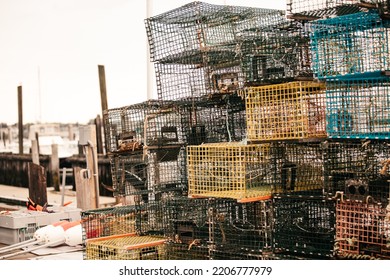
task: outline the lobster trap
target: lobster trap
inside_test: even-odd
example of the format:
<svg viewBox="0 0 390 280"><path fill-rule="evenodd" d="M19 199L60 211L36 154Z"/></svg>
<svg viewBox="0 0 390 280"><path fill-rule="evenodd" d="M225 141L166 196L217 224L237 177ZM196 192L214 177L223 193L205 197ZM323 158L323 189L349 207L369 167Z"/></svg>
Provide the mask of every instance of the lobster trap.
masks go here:
<svg viewBox="0 0 390 280"><path fill-rule="evenodd" d="M217 95L231 94L235 93L238 89L243 87L244 82L239 60L233 56L232 59L224 62L219 61L212 66L200 66L196 64L166 63L154 63L155 69L158 99L163 101L178 100L189 100ZM210 65L210 59L207 59ZM218 60L218 57L213 58Z"/></svg>
<svg viewBox="0 0 390 280"><path fill-rule="evenodd" d="M235 56L237 40L245 33L251 33L266 26L283 20L284 12L276 10L235 6L217 5L196 1L147 19L146 18L145 23L150 50L150 58L152 62L168 62L174 60L184 64L193 64L194 61L200 61L202 66L205 66L205 56L212 61L231 61L231 58ZM211 59L216 55L219 59Z"/></svg>
<svg viewBox="0 0 390 280"><path fill-rule="evenodd" d="M114 192L113 193L114 197L123 196L134 196L134 203L142 201L148 201L147 193L148 193L146 184L147 176L147 164L142 153L136 154L121 154L110 157L110 162L113 187Z"/></svg>
<svg viewBox="0 0 390 280"><path fill-rule="evenodd" d="M387 203L389 195L390 181L389 169L390 163L390 146L387 142L381 141L367 141L363 142L328 142L324 148L325 166L325 180L326 190L329 197L338 197L341 193L344 200Z"/></svg>
<svg viewBox="0 0 390 280"><path fill-rule="evenodd" d="M344 79L335 80L330 80L327 82L326 95L327 121L327 133L329 138L349 138L372 139L390 139L390 79L386 76L380 76L376 77L370 77L342 80Z"/></svg>
<svg viewBox="0 0 390 280"><path fill-rule="evenodd" d="M270 144L252 144L248 145L238 142L227 142L225 143L211 143L194 146L187 146L188 189L189 196L194 197L208 197L231 198L243 201L250 199L268 199L271 194L271 178L269 173L270 163Z"/></svg>
<svg viewBox="0 0 390 280"><path fill-rule="evenodd" d="M326 19L318 20L309 23L310 29L311 44L314 75L320 79L336 78L340 77L347 78L353 77L357 74L361 74L374 73L388 70L389 66L389 52L388 48L389 22L381 19L377 11L368 11Z"/></svg>
<svg viewBox="0 0 390 280"><path fill-rule="evenodd" d="M281 142L272 145L272 165L273 169L272 173L274 177L273 188L272 192L274 197L279 197L312 198L320 198L325 196L324 191L325 186L324 179L324 171L323 148L321 143L293 143Z"/></svg>
<svg viewBox="0 0 390 280"><path fill-rule="evenodd" d="M187 259L194 254L203 259L214 259L217 251L219 257L229 259L237 254L246 255L254 255L259 256L263 251L271 248L272 214L272 208L271 201L267 201L244 203L239 203L232 199L195 199L182 197L167 201L165 205L168 223L165 232L172 245L177 251L172 253L176 258ZM208 253L201 257L200 252Z"/></svg>
<svg viewBox="0 0 390 280"><path fill-rule="evenodd" d="M178 147L167 147L154 150L151 149L147 150L145 155L147 164L146 169L146 177L147 175L146 183L147 189L150 194L149 197L154 200L160 200L162 196L168 196L187 195L187 182L186 155L186 151L184 147L176 146Z"/></svg>
<svg viewBox="0 0 390 280"><path fill-rule="evenodd" d="M110 109L104 111L103 117L105 132L105 138L107 150L107 153L112 154L127 152L136 152L142 150L145 139L145 134L144 129L146 116L152 112L159 110L161 104L157 101L150 100L148 101L118 108Z"/></svg>
<svg viewBox="0 0 390 280"><path fill-rule="evenodd" d="M335 202L330 200L318 199L305 199L283 198L278 198L274 200L274 227L273 242L275 251L281 253L314 258L331 258L333 255L333 247L335 239Z"/></svg>
<svg viewBox="0 0 390 280"><path fill-rule="evenodd" d="M326 137L325 120L325 83L305 82L293 82L273 85L254 87L249 87L244 91L246 104L246 112L247 134L248 140L252 141L297 139L320 138Z"/></svg>
<svg viewBox="0 0 390 280"><path fill-rule="evenodd" d="M335 248L337 257L343 259L390 259L390 211L389 206L383 208L383 205L353 201L338 201L336 209L336 239Z"/></svg>
<svg viewBox="0 0 390 280"><path fill-rule="evenodd" d="M367 9L374 9L379 8L378 1L383 9L385 1L369 0L339 0L335 1L321 0L312 1L302 0L288 0L286 4L286 10L287 18L291 19L302 20L315 20L317 19L344 15L367 11Z"/></svg>
<svg viewBox="0 0 390 280"><path fill-rule="evenodd" d="M278 83L287 82L300 79L311 80L313 77L311 66L310 40L307 28L298 21L290 21L286 19L274 26L258 30L255 36L244 37L240 45L241 64L244 80L246 86L255 86Z"/></svg>
<svg viewBox="0 0 390 280"><path fill-rule="evenodd" d="M138 236L134 234L127 234L123 235L119 235L97 238L86 241L85 258L87 260L162 260L166 259L166 247L165 242L167 241L163 237L151 236Z"/></svg>

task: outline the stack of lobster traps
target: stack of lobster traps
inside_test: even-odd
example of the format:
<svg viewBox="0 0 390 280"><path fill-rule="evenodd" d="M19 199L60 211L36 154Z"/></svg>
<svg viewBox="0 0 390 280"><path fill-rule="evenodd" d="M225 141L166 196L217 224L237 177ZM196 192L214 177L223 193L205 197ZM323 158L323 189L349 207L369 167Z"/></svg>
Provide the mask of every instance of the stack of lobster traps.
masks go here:
<svg viewBox="0 0 390 280"><path fill-rule="evenodd" d="M104 115L107 151L111 161L114 195L123 199L125 206L85 211L83 224L87 259L266 259L389 259L390 117L388 11L387 2L287 0L287 11L193 2L145 20L151 60L154 64L158 99L107 110Z"/></svg>

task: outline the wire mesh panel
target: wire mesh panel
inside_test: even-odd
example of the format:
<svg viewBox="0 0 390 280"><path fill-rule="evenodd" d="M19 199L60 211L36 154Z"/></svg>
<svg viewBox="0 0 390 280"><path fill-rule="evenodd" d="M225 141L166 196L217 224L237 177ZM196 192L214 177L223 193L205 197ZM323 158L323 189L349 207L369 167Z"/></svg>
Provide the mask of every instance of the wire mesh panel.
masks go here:
<svg viewBox="0 0 390 280"><path fill-rule="evenodd" d="M159 100L167 101L171 100L188 99L203 97L207 97L216 94L228 94L235 93L237 89L242 88L244 83L241 68L239 64L239 60L233 56L231 60L223 61L214 62L217 65L201 67L197 64L165 63L155 63L155 69L157 88L157 92ZM211 64L210 58L206 60ZM218 59L216 56L214 59Z"/></svg>
<svg viewBox="0 0 390 280"><path fill-rule="evenodd" d="M311 20L320 18L324 18L333 16L337 16L360 12L365 10L368 8L376 8L379 1L380 2L384 2L386 1L368 0L339 0L335 1L323 0L314 0L309 1L305 0L287 0L286 5L286 12L288 18L296 19Z"/></svg>
<svg viewBox="0 0 390 280"><path fill-rule="evenodd" d="M146 165L147 179L146 185L149 193L153 196L152 200L159 200L161 196L182 195L187 195L186 156L186 151L184 147L167 147L154 150L146 150L147 166Z"/></svg>
<svg viewBox="0 0 390 280"><path fill-rule="evenodd" d="M272 159L274 170L274 183L273 193L274 197L286 197L317 198L324 197L324 190L325 186L324 179L324 171L323 148L321 143L287 143L281 142L272 145Z"/></svg>
<svg viewBox="0 0 390 280"><path fill-rule="evenodd" d="M329 138L350 138L383 139L390 139L390 81L389 77L383 76L377 77L369 77L356 79L340 80L330 80L327 82L326 95L327 119L327 133Z"/></svg>
<svg viewBox="0 0 390 280"><path fill-rule="evenodd" d="M216 53L220 56L225 52L229 57L235 50L236 39L242 34L246 32L253 32L253 28L261 28L273 23L277 22L283 19L283 13L278 10L234 6L216 5L195 1L162 14L146 19L145 22L148 40L149 41L151 62L161 61L186 59L185 63L189 63L193 58L197 58L200 51L204 52Z"/></svg>
<svg viewBox="0 0 390 280"><path fill-rule="evenodd" d="M271 28L258 30L255 36L244 37L240 43L240 50L242 71L244 75L244 81L247 86L251 86L278 83L286 82L299 79L313 79L313 73L311 67L310 39L306 26L297 21L290 21L286 19Z"/></svg>
<svg viewBox="0 0 390 280"><path fill-rule="evenodd" d="M308 257L317 258L323 257L327 258L331 258L333 254L333 250L335 230L335 202L330 200L301 199L285 198L274 199L274 249L279 252L289 253Z"/></svg>
<svg viewBox="0 0 390 280"><path fill-rule="evenodd" d="M240 97L232 95L226 98L205 99L183 104L182 109L187 112L185 116L188 116L185 127L188 145L198 145L202 143L227 142L232 141L240 141L244 139L246 135L245 105L243 100Z"/></svg>
<svg viewBox="0 0 390 280"><path fill-rule="evenodd" d="M144 134L145 118L147 114L158 109L161 104L157 101L149 101L113 109L109 109L105 111L103 117L105 132L105 136L107 151L107 153L111 153L130 152L142 150L143 144L145 143Z"/></svg>
<svg viewBox="0 0 390 280"><path fill-rule="evenodd" d="M270 144L246 145L239 142L228 142L226 143L212 143L195 146L187 146L188 187L190 196L232 198L242 200L266 197L271 196L271 186L268 172L270 167Z"/></svg>
<svg viewBox="0 0 390 280"><path fill-rule="evenodd" d="M371 11L314 21L309 23L311 30L310 34L313 59L313 69L314 75L320 79L335 77L349 77L350 75L363 74L388 70L389 66L388 36L389 30L388 26L388 21L383 21L377 11Z"/></svg>
<svg viewBox="0 0 390 280"><path fill-rule="evenodd" d="M136 200L140 201L144 198L147 193L146 178L147 180L147 166L146 162L142 153L136 154L121 154L110 157L111 174L113 179L113 188L115 197L120 196L127 196L132 195L137 196Z"/></svg>
<svg viewBox="0 0 390 280"><path fill-rule="evenodd" d="M209 260L210 258L210 250L208 246L206 245L202 245L195 242L194 244L188 244L172 242L168 242L166 245L167 259L170 260Z"/></svg>
<svg viewBox="0 0 390 280"><path fill-rule="evenodd" d="M326 137L325 121L325 86L323 83L307 82L291 82L289 83L255 87L249 87L245 90L247 134L250 141L298 139L307 138L322 138Z"/></svg>
<svg viewBox="0 0 390 280"><path fill-rule="evenodd" d="M342 192L344 199L363 201L381 201L386 204L389 196L390 174L389 175L390 156L390 147L387 142L379 141L367 141L363 142L328 142L324 151L325 162L326 188L329 196L333 197Z"/></svg>
<svg viewBox="0 0 390 280"><path fill-rule="evenodd" d="M379 204L375 204L352 201L338 201L336 211L336 253L339 258L352 259L370 259L374 258L385 259L390 259L390 216L389 207L384 207Z"/></svg>
<svg viewBox="0 0 390 280"><path fill-rule="evenodd" d="M166 248L165 244L166 240L162 237L150 236L138 236L131 234L126 235L112 236L92 239L87 241L86 246L86 260L162 260L166 259Z"/></svg>

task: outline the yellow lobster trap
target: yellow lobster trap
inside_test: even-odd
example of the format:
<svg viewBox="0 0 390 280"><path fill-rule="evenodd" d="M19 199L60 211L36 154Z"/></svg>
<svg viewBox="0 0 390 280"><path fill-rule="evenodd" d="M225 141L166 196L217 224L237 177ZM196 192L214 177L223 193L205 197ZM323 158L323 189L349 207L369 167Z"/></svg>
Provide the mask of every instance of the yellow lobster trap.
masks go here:
<svg viewBox="0 0 390 280"><path fill-rule="evenodd" d="M280 140L318 138L324 138L328 135L326 134L325 91L325 83L321 83L308 81L298 81L286 83L246 88L242 93L245 97L246 107L247 136L249 141Z"/></svg>
<svg viewBox="0 0 390 280"><path fill-rule="evenodd" d="M208 197L231 198L236 199L241 202L246 202L260 200L265 200L271 198L272 188L272 176L270 158L270 144L244 144L240 142L225 142L223 143L210 143L193 146L187 146L188 189L188 193L189 197Z"/></svg>
<svg viewBox="0 0 390 280"><path fill-rule="evenodd" d="M133 233L128 233L130 234L116 235L103 237L87 240L86 244L85 255L85 260L159 260L166 259L166 238L155 236L139 236Z"/></svg>

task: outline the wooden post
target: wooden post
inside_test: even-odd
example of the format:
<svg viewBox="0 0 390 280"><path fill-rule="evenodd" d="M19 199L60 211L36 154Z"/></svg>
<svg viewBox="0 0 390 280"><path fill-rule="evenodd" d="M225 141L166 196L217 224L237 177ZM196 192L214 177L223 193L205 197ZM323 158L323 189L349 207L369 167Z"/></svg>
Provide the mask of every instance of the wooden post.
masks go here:
<svg viewBox="0 0 390 280"><path fill-rule="evenodd" d="M44 167L41 166L31 162L29 162L28 165L29 190L29 198L33 200L36 203L42 206L44 206L47 202L47 182Z"/></svg>
<svg viewBox="0 0 390 280"><path fill-rule="evenodd" d="M18 127L19 132L18 136L19 142L19 154L23 154L23 111L22 92L22 86L18 86Z"/></svg>
<svg viewBox="0 0 390 280"><path fill-rule="evenodd" d="M106 84L105 73L105 69L103 65L98 65L99 77L100 88L101 102L102 116L104 117L105 112L108 108L107 95ZM104 120L102 125L104 132L105 130L105 129ZM107 152L107 143L105 143L105 149Z"/></svg>
<svg viewBox="0 0 390 280"><path fill-rule="evenodd" d="M96 138L97 144L97 153L99 154L103 154L103 143L102 126L102 122L100 116L101 115L97 115L96 119L95 120L96 130L96 134L97 140Z"/></svg>
<svg viewBox="0 0 390 280"><path fill-rule="evenodd" d="M59 186L59 159L58 148L58 144L52 144L51 148L52 152L51 154L50 169L51 177L52 175L53 184L55 191L60 191Z"/></svg>
<svg viewBox="0 0 390 280"><path fill-rule="evenodd" d="M38 143L37 140L33 139L32 141L31 139L31 143L32 147L31 145L32 150L31 148L32 154L32 162L37 165L39 165L40 164L39 159Z"/></svg>
<svg viewBox="0 0 390 280"><path fill-rule="evenodd" d="M80 144L84 147L86 159L86 169L76 168L74 170L75 181L78 205L78 207L84 210L95 209L99 207L99 190L98 167L98 163L96 143L96 126L92 125L88 125L80 128Z"/></svg>

